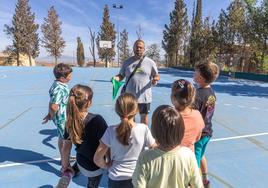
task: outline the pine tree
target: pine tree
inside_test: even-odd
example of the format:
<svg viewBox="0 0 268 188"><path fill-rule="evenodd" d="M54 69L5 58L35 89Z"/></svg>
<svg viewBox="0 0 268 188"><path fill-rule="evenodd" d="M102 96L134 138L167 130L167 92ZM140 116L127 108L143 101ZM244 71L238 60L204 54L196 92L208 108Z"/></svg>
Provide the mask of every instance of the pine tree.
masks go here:
<svg viewBox="0 0 268 188"><path fill-rule="evenodd" d="M242 28L245 22L245 8L242 1L240 0L234 0L229 6L227 9L228 23L229 35L230 33L229 39L229 43L231 44L231 48L234 44L241 44L242 40L243 42L242 33Z"/></svg>
<svg viewBox="0 0 268 188"><path fill-rule="evenodd" d="M225 11L222 9L220 14L218 18L218 22L216 24L215 28L215 32L213 33L215 40L216 45L217 43L217 51L219 58L219 62L220 64L223 63L222 56L225 52L226 53L226 37L228 33L227 32L227 17Z"/></svg>
<svg viewBox="0 0 268 188"><path fill-rule="evenodd" d="M197 0L196 11L194 16L193 17L191 32L190 43L190 58L189 60L191 65L193 66L201 61L200 51L202 47L202 8L202 0Z"/></svg>
<svg viewBox="0 0 268 188"><path fill-rule="evenodd" d="M200 59L203 60L207 60L206 62L208 62L208 60L211 60L213 59L216 52L216 42L215 35L212 34L215 32L215 24L214 20L212 24L210 24L209 17L206 17L204 21L202 32L201 44L200 45Z"/></svg>
<svg viewBox="0 0 268 188"><path fill-rule="evenodd" d="M256 62L258 70L259 71L264 71L265 59L268 55L268 26L267 28L268 22L268 2L267 0L263 0L259 6L257 8L256 3L256 1L252 0L251 1L247 0L248 17L247 28L249 32L250 44L251 48L253 48L254 52L253 57L252 57Z"/></svg>
<svg viewBox="0 0 268 188"><path fill-rule="evenodd" d="M179 52L181 55L181 52L185 50L185 45L187 41L188 22L187 11L186 6L183 0L176 0L175 2L175 6L174 10L170 13L170 23L169 25L165 25L165 30L163 31L163 35L162 46L163 48L166 52L168 58L169 66L176 65L177 67L178 63L178 58Z"/></svg>
<svg viewBox="0 0 268 188"><path fill-rule="evenodd" d="M114 49L115 45L116 33L114 25L110 21L109 9L107 5L105 5L103 15L103 19L102 24L98 33L97 40L96 38L98 51L99 56L102 60L106 60L106 67L108 66L107 61L111 62L114 58L115 54L115 50ZM100 48L99 43L101 40L107 41L111 41L112 43L112 48L108 49L106 49Z"/></svg>
<svg viewBox="0 0 268 188"><path fill-rule="evenodd" d="M55 58L55 64L57 64L57 61L58 59L61 55L63 51L65 46L65 42L63 38L61 36L62 32L61 27L62 22L60 20L59 22L59 17L53 5L49 10L48 13L48 17L46 18L44 18L44 22L41 27L43 34L44 35L41 42L43 43L43 47L45 47L48 53Z"/></svg>
<svg viewBox="0 0 268 188"><path fill-rule="evenodd" d="M32 59L31 57L35 58L38 57L39 53L40 53L39 48L39 36L37 32L39 25L38 25L34 23L35 15L30 13L30 7L28 10L28 20L26 24L27 31L27 35L25 36L27 41L25 45L25 51L28 55L30 64L31 67L32 65Z"/></svg>
<svg viewBox="0 0 268 188"><path fill-rule="evenodd" d="M166 23L165 25L165 30L163 30L163 34L162 47L165 51L166 53L165 58L166 56L166 66L169 67L167 66L172 66L174 63L175 52L176 50L174 48L174 41L172 37L172 33L170 32L172 32L170 28Z"/></svg>
<svg viewBox="0 0 268 188"><path fill-rule="evenodd" d="M120 62L124 62L125 60L131 56L128 43L128 32L124 29L120 34L120 40L118 46L120 53Z"/></svg>
<svg viewBox="0 0 268 188"><path fill-rule="evenodd" d="M29 58L30 66L32 65L31 58L31 57L36 58L39 54L39 39L37 31L39 26L38 24L35 24L35 14L31 12L31 9L29 5L29 0L18 0L17 4L16 5L15 13L12 20L12 26L5 25L5 29L6 33L12 37L13 43L12 45L8 47L9 51L12 55L15 54L17 62L17 66L21 65L20 64L19 55L22 54L27 54Z"/></svg>
<svg viewBox="0 0 268 188"><path fill-rule="evenodd" d="M246 42L245 44L245 39L243 36L243 34L245 26L245 6L242 0L234 0L229 6L227 9L227 13L226 14L227 18L227 22L226 47L229 52L230 56L228 61L231 63L235 63L231 60L234 59L234 54L240 54L240 58L242 57L243 52L241 51L245 48ZM237 64L236 63L235 68L242 66Z"/></svg>
<svg viewBox="0 0 268 188"><path fill-rule="evenodd" d="M83 44L80 37L77 37L77 64L81 67L83 67L85 63L84 49Z"/></svg>
<svg viewBox="0 0 268 188"><path fill-rule="evenodd" d="M147 56L153 60L158 63L160 62L160 49L158 45L154 43L155 44L152 44L147 47L146 56Z"/></svg>

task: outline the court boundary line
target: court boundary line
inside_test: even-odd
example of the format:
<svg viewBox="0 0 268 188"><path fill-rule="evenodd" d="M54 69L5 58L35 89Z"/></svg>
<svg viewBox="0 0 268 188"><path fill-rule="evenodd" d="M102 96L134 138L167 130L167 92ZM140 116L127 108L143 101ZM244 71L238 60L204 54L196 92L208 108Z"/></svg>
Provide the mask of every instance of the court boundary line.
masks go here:
<svg viewBox="0 0 268 188"><path fill-rule="evenodd" d="M31 107L28 108L22 112L11 119L11 120L4 124L0 126L0 130L4 128L10 124L15 121L24 114L31 110L33 108Z"/></svg>
<svg viewBox="0 0 268 188"><path fill-rule="evenodd" d="M215 139L211 139L211 142L216 142L220 141L233 140L243 138L248 138L260 136L268 135L268 132L264 132L266 133L260 133L252 134L237 136L222 138Z"/></svg>
<svg viewBox="0 0 268 188"><path fill-rule="evenodd" d="M10 120L2 125L0 125L0 130L6 127L10 124L15 121L23 115L30 111L31 110L35 108L47 108L47 106L43 106L39 105L41 106L32 106L28 108L14 117L10 118Z"/></svg>
<svg viewBox="0 0 268 188"><path fill-rule="evenodd" d="M33 161L29 161L18 163L12 163L0 165L0 169L3 168L9 167L20 166L30 164L35 164L49 162L56 161L60 161L60 158L50 158L52 159L37 160ZM227 137L223 138L211 139L210 143L211 142L216 142L230 140L234 140L244 138L248 138L261 136L268 135L268 132L263 132L265 133L260 133L244 135L239 136ZM71 158L75 158L75 156L71 156Z"/></svg>
<svg viewBox="0 0 268 188"><path fill-rule="evenodd" d="M12 163L0 165L0 169L3 168L9 167L20 166L30 164L46 163L47 162L60 161L61 158L57 157L59 158L53 158L40 160L28 161L24 162ZM70 157L72 161L77 157L74 156L72 156Z"/></svg>

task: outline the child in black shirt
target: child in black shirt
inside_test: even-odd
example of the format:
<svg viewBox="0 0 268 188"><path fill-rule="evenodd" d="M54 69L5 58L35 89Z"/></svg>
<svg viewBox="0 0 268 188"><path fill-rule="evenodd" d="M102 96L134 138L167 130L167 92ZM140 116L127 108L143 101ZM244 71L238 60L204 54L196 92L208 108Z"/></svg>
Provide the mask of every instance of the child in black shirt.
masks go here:
<svg viewBox="0 0 268 188"><path fill-rule="evenodd" d="M100 182L104 170L100 168L94 163L93 158L97 148L99 144L99 141L108 127L107 124L101 115L93 114L88 112L88 108L89 108L92 102L93 92L90 87L82 85L75 85L71 90L69 96L69 101L67 107L67 123L66 127L67 133L65 137L69 136L70 141L76 146L76 158L78 167L81 173L87 177L88 177L88 183L87 187L93 188L97 188ZM68 157L70 152L70 148L64 148L64 156L62 161L63 171L71 169Z"/></svg>
<svg viewBox="0 0 268 188"><path fill-rule="evenodd" d="M195 154L198 162L198 166L200 166L202 171L204 187L206 188L210 186L207 173L208 173L207 167L207 163L204 154L207 144L212 136L213 131L212 128L212 118L214 113L216 101L216 96L213 89L211 88L210 84L215 81L218 76L219 72L218 66L214 63L200 63L195 68L194 80L198 85L198 89L196 90L195 105L196 109L200 111L204 120L205 126L202 132L201 139L195 143Z"/></svg>

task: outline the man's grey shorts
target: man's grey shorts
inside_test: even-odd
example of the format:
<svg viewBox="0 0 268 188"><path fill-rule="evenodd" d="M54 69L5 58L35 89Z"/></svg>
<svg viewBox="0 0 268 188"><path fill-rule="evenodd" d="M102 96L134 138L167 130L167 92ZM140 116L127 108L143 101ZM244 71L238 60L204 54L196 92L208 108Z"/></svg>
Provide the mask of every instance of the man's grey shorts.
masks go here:
<svg viewBox="0 0 268 188"><path fill-rule="evenodd" d="M149 114L150 110L150 103L139 103L138 105L140 115L141 114Z"/></svg>

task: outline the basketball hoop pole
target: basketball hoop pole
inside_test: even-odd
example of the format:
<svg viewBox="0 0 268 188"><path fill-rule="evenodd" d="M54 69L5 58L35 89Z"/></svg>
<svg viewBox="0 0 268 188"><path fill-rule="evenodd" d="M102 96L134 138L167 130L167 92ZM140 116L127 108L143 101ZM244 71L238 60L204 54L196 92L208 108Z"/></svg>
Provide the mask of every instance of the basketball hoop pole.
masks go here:
<svg viewBox="0 0 268 188"><path fill-rule="evenodd" d="M106 50L112 47L112 41L106 41L100 40L99 43L100 48L104 49L105 53L105 66L107 69L108 65L108 57L107 59L108 52L107 51L109 50Z"/></svg>
<svg viewBox="0 0 268 188"><path fill-rule="evenodd" d="M117 49L118 63L118 67L120 66L120 62L119 64L120 58L119 43L120 41L119 24L118 13L117 15ZM117 10L122 9L123 9L123 5L122 4L116 5L118 4L113 4L113 8L115 9L119 9Z"/></svg>
<svg viewBox="0 0 268 188"><path fill-rule="evenodd" d="M108 62L107 53L107 49L108 48L104 47L105 53L105 67L108 68Z"/></svg>

